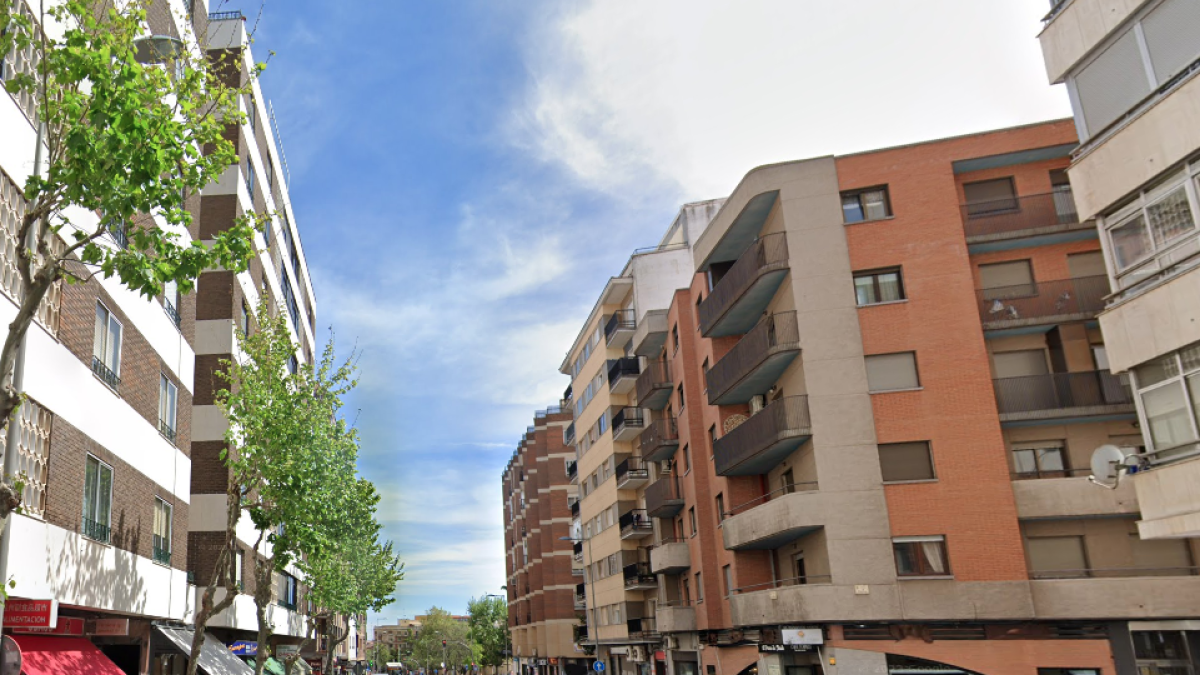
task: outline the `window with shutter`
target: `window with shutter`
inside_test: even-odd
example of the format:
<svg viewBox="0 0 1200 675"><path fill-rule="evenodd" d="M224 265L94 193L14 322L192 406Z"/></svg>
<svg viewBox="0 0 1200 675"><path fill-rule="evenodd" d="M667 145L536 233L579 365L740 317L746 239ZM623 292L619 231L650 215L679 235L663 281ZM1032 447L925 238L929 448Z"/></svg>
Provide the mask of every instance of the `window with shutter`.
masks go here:
<svg viewBox="0 0 1200 675"><path fill-rule="evenodd" d="M969 217L977 217L1012 211L1019 208L1012 176L990 180L964 184L963 188Z"/></svg>
<svg viewBox="0 0 1200 675"><path fill-rule="evenodd" d="M920 387L914 351L900 353L865 356L869 392L878 392L909 389Z"/></svg>
<svg viewBox="0 0 1200 675"><path fill-rule="evenodd" d="M878 448L883 482L897 482L923 480L930 480L935 478L930 452L930 447L927 441L915 442L880 444Z"/></svg>
<svg viewBox="0 0 1200 675"><path fill-rule="evenodd" d="M984 291L984 299L1027 297L1037 294L1031 265L1029 260L1018 260L999 263L979 265L981 287Z"/></svg>
<svg viewBox="0 0 1200 675"><path fill-rule="evenodd" d="M1088 565L1082 536L1057 536L1053 537L1029 537L1026 542L1030 569L1036 578L1059 578L1084 577L1088 575Z"/></svg>
<svg viewBox="0 0 1200 675"><path fill-rule="evenodd" d="M1151 88L1134 31L1129 30L1080 72L1075 79L1075 87L1089 136L1095 135L1124 114L1150 93Z"/></svg>

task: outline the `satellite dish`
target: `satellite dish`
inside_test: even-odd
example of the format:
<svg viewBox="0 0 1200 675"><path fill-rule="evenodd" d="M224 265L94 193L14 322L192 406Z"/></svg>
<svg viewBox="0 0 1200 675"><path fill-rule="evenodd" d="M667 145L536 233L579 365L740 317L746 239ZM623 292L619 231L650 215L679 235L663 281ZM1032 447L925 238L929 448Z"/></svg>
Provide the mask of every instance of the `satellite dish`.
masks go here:
<svg viewBox="0 0 1200 675"><path fill-rule="evenodd" d="M1115 445L1107 444L1099 447L1094 451L1090 463L1092 474L1089 478L1090 481L1104 487L1115 488L1121 476L1128 468L1125 464L1127 458L1131 453Z"/></svg>

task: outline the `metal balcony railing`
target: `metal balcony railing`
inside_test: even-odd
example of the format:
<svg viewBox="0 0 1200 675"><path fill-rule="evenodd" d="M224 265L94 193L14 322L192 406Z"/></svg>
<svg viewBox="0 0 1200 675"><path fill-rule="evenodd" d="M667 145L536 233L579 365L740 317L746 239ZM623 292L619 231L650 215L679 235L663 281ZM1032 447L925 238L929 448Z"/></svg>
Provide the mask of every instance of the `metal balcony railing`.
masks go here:
<svg viewBox="0 0 1200 675"><path fill-rule="evenodd" d="M618 517L618 522L622 536L635 535L639 535L644 536L653 532L653 527L645 509L634 509Z"/></svg>
<svg viewBox="0 0 1200 675"><path fill-rule="evenodd" d="M627 620L627 630L629 638L635 640L648 640L657 639L659 636L656 626L656 621L652 618L640 618Z"/></svg>
<svg viewBox="0 0 1200 675"><path fill-rule="evenodd" d="M160 419L159 422L159 430L162 435L167 438L170 442L175 443L176 441L176 430L165 421Z"/></svg>
<svg viewBox="0 0 1200 675"><path fill-rule="evenodd" d="M671 517L679 513L683 506L683 501L676 476L672 474L665 474L656 481L647 486L644 492L647 513L654 517L661 518Z"/></svg>
<svg viewBox="0 0 1200 675"><path fill-rule="evenodd" d="M769 388L769 383L757 388L737 387L749 376L767 364L769 360L783 361L782 354L800 352L800 343L796 312L790 311L766 316L708 371L706 378L709 402L713 405L726 405L745 402Z"/></svg>
<svg viewBox="0 0 1200 675"><path fill-rule="evenodd" d="M666 406L673 390L673 383L668 362L659 360L649 361L638 377L635 386L635 390L638 402L640 406L655 410L661 410Z"/></svg>
<svg viewBox="0 0 1200 675"><path fill-rule="evenodd" d="M611 389L613 384L623 377L632 377L636 378L640 373L640 365L638 357L625 357L608 361L608 380Z"/></svg>
<svg viewBox="0 0 1200 675"><path fill-rule="evenodd" d="M99 542L106 543L110 542L111 529L109 525L103 524L83 516L82 521L82 532L84 536Z"/></svg>
<svg viewBox="0 0 1200 675"><path fill-rule="evenodd" d="M763 236L751 245L730 268L700 305L699 312L701 331L705 337L713 337L710 333L717 323L756 281L764 274L773 270L786 268L788 263L788 253L785 233L776 233Z"/></svg>
<svg viewBox="0 0 1200 675"><path fill-rule="evenodd" d="M1117 376L1106 370L1065 373L1055 373L994 379L994 386L999 414L1008 414L1117 405L1133 405L1133 398L1130 388Z"/></svg>
<svg viewBox="0 0 1200 675"><path fill-rule="evenodd" d="M1040 321L1057 322L1068 319L1073 320L1092 317L1104 308L1105 298L1111 292L1107 276L1095 276L1045 281L1037 281L1026 284L976 290L981 318L983 325L1019 323L1023 325L1033 325Z"/></svg>
<svg viewBox="0 0 1200 675"><path fill-rule="evenodd" d="M97 357L93 356L92 365L93 372L112 389L118 390L122 379L111 370Z"/></svg>
<svg viewBox="0 0 1200 675"><path fill-rule="evenodd" d="M635 310L631 309L624 309L615 311L608 319L605 328L606 344L611 343L616 333L621 330L626 330L631 331L636 329L636 321Z"/></svg>
<svg viewBox="0 0 1200 675"><path fill-rule="evenodd" d="M662 461L671 457L679 445L677 423L674 418L665 418L652 421L641 434L639 441L639 448L642 456L649 461Z"/></svg>
<svg viewBox="0 0 1200 675"><path fill-rule="evenodd" d="M162 564L169 565L171 561L171 549L170 542L164 538L158 535L153 535L153 559Z"/></svg>
<svg viewBox="0 0 1200 675"><path fill-rule="evenodd" d="M625 407L617 409L612 416L611 426L615 437L622 437L627 436L627 432L644 429L645 425L645 419L642 409L638 407Z"/></svg>
<svg viewBox="0 0 1200 675"><path fill-rule="evenodd" d="M793 396L778 399L718 440L714 443L715 468L718 475L749 475L766 472L759 469L768 469L782 457L774 458L774 451L812 434L807 396ZM744 470L743 465L754 466L753 470ZM781 448L789 453L791 449Z"/></svg>
<svg viewBox="0 0 1200 675"><path fill-rule="evenodd" d="M181 325L181 317L176 306L166 301L163 305L165 312L172 321L177 328Z"/></svg>
<svg viewBox="0 0 1200 675"><path fill-rule="evenodd" d="M122 250L128 249L129 243L126 227L123 223L109 223L109 233L115 244Z"/></svg>
<svg viewBox="0 0 1200 675"><path fill-rule="evenodd" d="M960 206L966 238L987 237L992 238L1002 235L1063 225L1078 224L1079 218L1070 188L1062 188L1049 193L1006 198L964 204Z"/></svg>
<svg viewBox="0 0 1200 675"><path fill-rule="evenodd" d="M649 480L649 471L640 457L630 457L620 462L616 467L615 472L618 486L628 480Z"/></svg>
<svg viewBox="0 0 1200 675"><path fill-rule="evenodd" d="M624 583L627 590L652 586L657 588L657 577L650 570L648 562L636 562L624 566L623 571Z"/></svg>

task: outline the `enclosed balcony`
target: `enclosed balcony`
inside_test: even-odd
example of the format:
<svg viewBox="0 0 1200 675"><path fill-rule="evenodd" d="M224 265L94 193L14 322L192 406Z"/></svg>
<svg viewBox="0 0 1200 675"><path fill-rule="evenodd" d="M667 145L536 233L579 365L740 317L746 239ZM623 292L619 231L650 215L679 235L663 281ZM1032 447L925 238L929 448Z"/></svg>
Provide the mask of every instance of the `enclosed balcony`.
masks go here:
<svg viewBox="0 0 1200 675"><path fill-rule="evenodd" d="M660 354L666 343L668 327L667 322L667 310L662 309L648 311L642 316L635 329L632 340L634 354L645 357L655 357Z"/></svg>
<svg viewBox="0 0 1200 675"><path fill-rule="evenodd" d="M1094 224L1080 224L1070 186L1062 186L1053 192L1033 195L1000 197L961 205L961 210L967 243L973 246L1003 241L1032 238L1045 238L1049 244L1063 237L1064 233L1085 230L1094 230Z"/></svg>
<svg viewBox="0 0 1200 675"><path fill-rule="evenodd" d="M617 464L615 472L617 481L617 488L623 490L639 488L649 482L649 471L640 457L629 457Z"/></svg>
<svg viewBox="0 0 1200 675"><path fill-rule="evenodd" d="M789 270L787 242L785 233L775 233L758 238L733 264L700 305L699 310L701 330L704 337L720 337L745 333L756 323L782 283Z"/></svg>
<svg viewBox="0 0 1200 675"><path fill-rule="evenodd" d="M666 539L650 550L650 569L653 574L677 574L690 568L690 551L687 542L671 539Z"/></svg>
<svg viewBox="0 0 1200 675"><path fill-rule="evenodd" d="M1065 373L1055 373L994 379L994 388L1001 423L1049 420L1067 420L1097 416L1130 416L1134 414L1133 398L1129 387L1116 375L1105 370Z"/></svg>
<svg viewBox="0 0 1200 675"><path fill-rule="evenodd" d="M623 570L624 584L625 590L657 590L658 586L657 582L657 578L650 570L649 564L645 562L634 562L624 566Z"/></svg>
<svg viewBox="0 0 1200 675"><path fill-rule="evenodd" d="M673 383L668 362L655 360L649 362L636 381L636 394L639 406L653 410L662 410L667 404L673 391Z"/></svg>
<svg viewBox="0 0 1200 675"><path fill-rule="evenodd" d="M653 534L653 527L650 519L644 509L634 509L618 517L618 523L620 528L621 538L624 540L645 538Z"/></svg>
<svg viewBox="0 0 1200 675"><path fill-rule="evenodd" d="M795 396L777 399L714 443L715 468L718 475L729 476L760 475L767 472L804 443L811 438L812 432L807 396Z"/></svg>
<svg viewBox="0 0 1200 675"><path fill-rule="evenodd" d="M679 447L677 424L675 418L665 418L652 421L641 434L639 447L642 457L647 461L664 461L670 459Z"/></svg>
<svg viewBox="0 0 1200 675"><path fill-rule="evenodd" d="M614 394L625 394L633 389L640 373L640 365L638 357L625 357L608 361L608 379L610 392Z"/></svg>
<svg viewBox="0 0 1200 675"><path fill-rule="evenodd" d="M632 337L636 328L636 322L635 309L623 309L615 312L608 317L605 327L606 344L610 348L623 349Z"/></svg>
<svg viewBox="0 0 1200 675"><path fill-rule="evenodd" d="M709 404L714 405L729 405L746 403L753 397L767 392L800 353L800 345L795 311L767 315L706 373Z"/></svg>
<svg viewBox="0 0 1200 675"><path fill-rule="evenodd" d="M642 409L637 407L613 408L611 423L614 440L625 442L633 440L645 429L646 421Z"/></svg>
<svg viewBox="0 0 1200 675"><path fill-rule="evenodd" d="M1038 281L1010 286L977 290L978 305L984 329L988 331L1051 324L1055 324L1093 319L1105 306L1104 298L1110 293L1108 279L1105 275L1046 281Z"/></svg>
<svg viewBox="0 0 1200 675"><path fill-rule="evenodd" d="M666 474L647 487L644 494L646 506L646 512L651 516L657 518L667 518L672 517L680 512L685 504L680 491L677 479L673 474Z"/></svg>

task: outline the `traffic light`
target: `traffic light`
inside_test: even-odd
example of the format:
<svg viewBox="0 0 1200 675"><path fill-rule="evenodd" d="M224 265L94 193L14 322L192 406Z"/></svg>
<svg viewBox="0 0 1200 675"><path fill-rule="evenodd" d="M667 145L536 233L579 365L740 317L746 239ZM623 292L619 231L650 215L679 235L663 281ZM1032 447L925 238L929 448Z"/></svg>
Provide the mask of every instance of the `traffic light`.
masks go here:
<svg viewBox="0 0 1200 675"><path fill-rule="evenodd" d="M444 648L447 647L447 641L448 640L444 639L442 640L442 644Z"/></svg>

